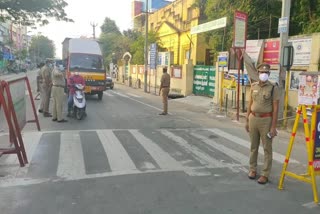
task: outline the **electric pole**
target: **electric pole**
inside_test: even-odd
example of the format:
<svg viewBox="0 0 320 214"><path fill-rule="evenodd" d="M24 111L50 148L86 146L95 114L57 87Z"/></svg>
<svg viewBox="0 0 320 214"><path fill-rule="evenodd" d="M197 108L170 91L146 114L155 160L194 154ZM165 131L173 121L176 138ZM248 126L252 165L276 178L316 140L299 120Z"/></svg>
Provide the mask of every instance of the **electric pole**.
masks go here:
<svg viewBox="0 0 320 214"><path fill-rule="evenodd" d="M279 113L279 118L283 117L284 108L285 102L284 104L285 87L286 71L283 67L283 56L282 58L284 47L288 45L289 28L290 16L291 0L282 0L282 11L281 18L287 18L287 27L285 32L280 32L280 42L279 61L280 62L279 69L279 82L280 94Z"/></svg>
<svg viewBox="0 0 320 214"><path fill-rule="evenodd" d="M144 49L145 55L144 61L145 65L144 66L145 70L144 75L144 92L147 92L147 83L148 77L147 79L148 71L148 0L146 0L146 4L145 19L145 45Z"/></svg>
<svg viewBox="0 0 320 214"><path fill-rule="evenodd" d="M95 33L95 29L98 25L99 24L93 22L89 25L91 25L93 29L93 37L95 40L96 36Z"/></svg>

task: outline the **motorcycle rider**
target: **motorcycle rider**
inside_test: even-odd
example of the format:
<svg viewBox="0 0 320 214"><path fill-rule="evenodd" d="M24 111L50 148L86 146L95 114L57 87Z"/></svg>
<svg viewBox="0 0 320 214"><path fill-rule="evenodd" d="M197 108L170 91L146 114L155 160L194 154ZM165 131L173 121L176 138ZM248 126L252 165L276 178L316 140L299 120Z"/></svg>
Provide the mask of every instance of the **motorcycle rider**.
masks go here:
<svg viewBox="0 0 320 214"><path fill-rule="evenodd" d="M79 69L77 66L74 70L74 74L69 77L68 80L69 97L68 98L68 112L67 117L71 117L72 116L73 102L73 96L75 93L75 87L73 87L77 84L83 84L81 85L85 86L85 79L81 76L79 74Z"/></svg>

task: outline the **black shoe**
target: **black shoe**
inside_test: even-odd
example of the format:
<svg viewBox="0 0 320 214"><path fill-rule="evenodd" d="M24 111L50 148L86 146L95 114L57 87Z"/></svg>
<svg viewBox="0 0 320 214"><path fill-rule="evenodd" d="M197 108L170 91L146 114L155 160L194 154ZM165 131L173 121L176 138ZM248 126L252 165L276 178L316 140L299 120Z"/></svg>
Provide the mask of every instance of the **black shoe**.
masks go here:
<svg viewBox="0 0 320 214"><path fill-rule="evenodd" d="M41 109L38 110L39 113L43 113L43 110Z"/></svg>
<svg viewBox="0 0 320 214"><path fill-rule="evenodd" d="M59 121L56 122L61 123L68 122L68 120L63 119Z"/></svg>
<svg viewBox="0 0 320 214"><path fill-rule="evenodd" d="M51 120L54 121L54 122L58 120L56 118Z"/></svg>
<svg viewBox="0 0 320 214"><path fill-rule="evenodd" d="M167 115L167 113L163 112L158 115Z"/></svg>

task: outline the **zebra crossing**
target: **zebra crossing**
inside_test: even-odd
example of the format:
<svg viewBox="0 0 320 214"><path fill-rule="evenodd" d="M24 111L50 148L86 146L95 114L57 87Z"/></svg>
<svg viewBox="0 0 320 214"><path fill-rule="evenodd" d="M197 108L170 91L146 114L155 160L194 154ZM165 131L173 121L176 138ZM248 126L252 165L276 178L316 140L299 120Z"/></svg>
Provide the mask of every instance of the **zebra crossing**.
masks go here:
<svg viewBox="0 0 320 214"><path fill-rule="evenodd" d="M26 167L21 168L15 155L4 156L0 158L0 180L0 187L34 184L47 181L76 180L122 175L177 171L181 171L190 176L211 176L213 169L223 168L236 173L247 172L249 150L249 142L218 129L162 129L148 130L126 129L103 129L99 130L60 131L38 132L30 132L22 133L29 161ZM232 146L234 142L248 150L247 155ZM281 164L284 159L282 155L274 152L275 161ZM300 163L295 160L290 161L294 163ZM263 157L260 157L260 165ZM223 141L232 142L227 144Z"/></svg>

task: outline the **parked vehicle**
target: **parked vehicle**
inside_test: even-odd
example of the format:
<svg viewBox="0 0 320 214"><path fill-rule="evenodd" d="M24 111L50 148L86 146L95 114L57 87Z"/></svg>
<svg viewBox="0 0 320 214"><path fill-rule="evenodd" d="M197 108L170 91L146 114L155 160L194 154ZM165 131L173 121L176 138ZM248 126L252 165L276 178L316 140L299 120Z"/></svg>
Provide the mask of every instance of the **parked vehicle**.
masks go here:
<svg viewBox="0 0 320 214"><path fill-rule="evenodd" d="M73 115L76 119L81 120L86 116L86 102L84 90L85 87L81 84L75 84L74 86L76 90L73 96Z"/></svg>
<svg viewBox="0 0 320 214"><path fill-rule="evenodd" d="M108 88L113 89L114 87L114 83L112 78L108 76L107 75L106 82L106 88Z"/></svg>

